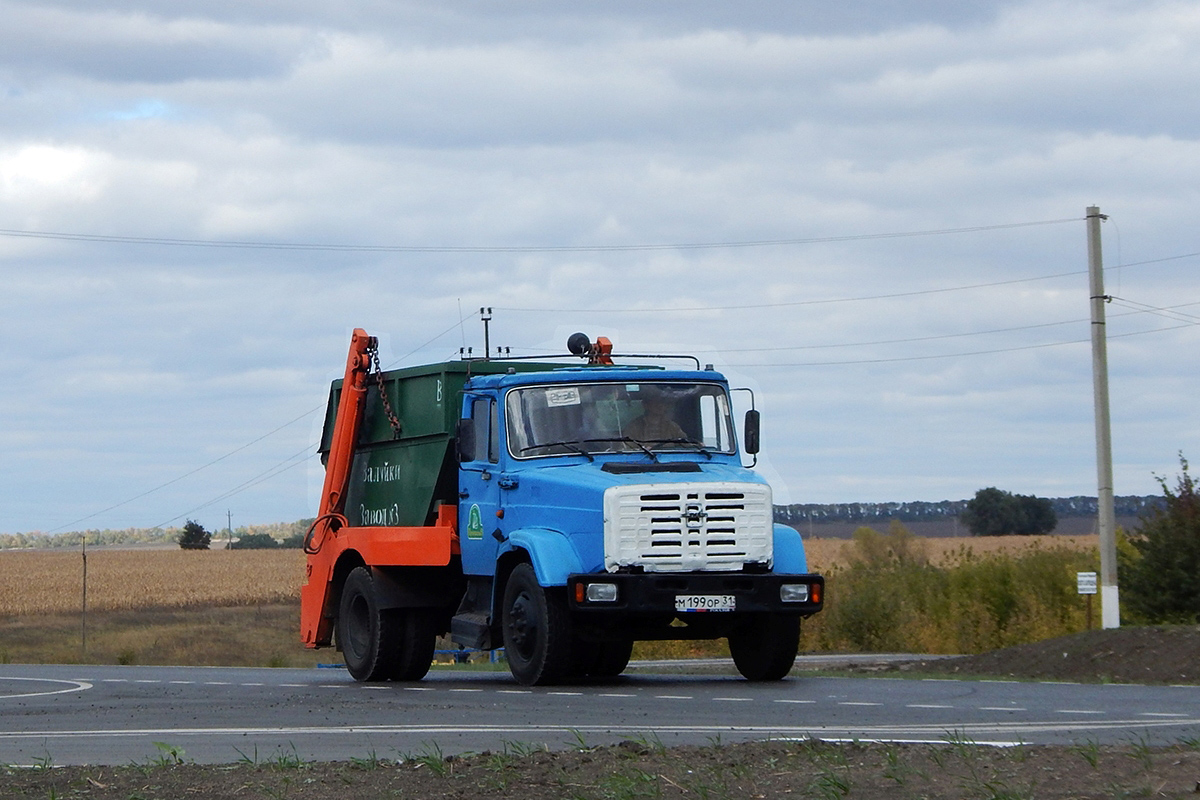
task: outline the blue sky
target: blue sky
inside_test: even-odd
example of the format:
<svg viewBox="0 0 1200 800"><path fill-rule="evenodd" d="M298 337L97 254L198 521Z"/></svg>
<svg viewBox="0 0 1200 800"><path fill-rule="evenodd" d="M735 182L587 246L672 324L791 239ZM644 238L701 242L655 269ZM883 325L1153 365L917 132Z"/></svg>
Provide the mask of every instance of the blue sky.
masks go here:
<svg viewBox="0 0 1200 800"><path fill-rule="evenodd" d="M442 360L483 342L478 307L493 306L492 341L524 354L559 349L573 330L612 337L620 352L692 351L755 390L764 418L764 465L780 503L964 499L983 486L1048 496L1096 493L1084 219L1089 204L1111 216L1104 228L1116 493L1152 494L1200 439L1196 361L1200 315L1200 114L1200 6L1190 2L860 3L841 9L788 2L539 3L271 2L0 2L0 380L0 531L143 527L195 518L210 526L291 520L312 514L321 471L312 455L328 381L338 374L352 327L379 334L388 366ZM352 245L349 249L248 248L170 244L162 240ZM39 232L82 234L84 239L17 235Z"/></svg>

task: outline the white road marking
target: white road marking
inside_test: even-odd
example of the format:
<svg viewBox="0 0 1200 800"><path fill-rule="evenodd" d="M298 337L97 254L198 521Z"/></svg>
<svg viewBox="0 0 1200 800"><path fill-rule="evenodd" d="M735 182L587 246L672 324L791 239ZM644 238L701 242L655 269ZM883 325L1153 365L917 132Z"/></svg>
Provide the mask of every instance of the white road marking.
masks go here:
<svg viewBox="0 0 1200 800"><path fill-rule="evenodd" d="M1143 712L1138 715L1141 716L1171 718L1182 718L1188 715L1180 713L1156 712Z"/></svg>
<svg viewBox="0 0 1200 800"><path fill-rule="evenodd" d="M712 701L729 702L752 702L755 698L741 697L713 697Z"/></svg>
<svg viewBox="0 0 1200 800"><path fill-rule="evenodd" d="M112 737L183 737L301 735L387 735L406 734L420 736L447 734L590 734L645 734L649 729L661 734L743 734L775 738L816 736L824 739L841 736L893 741L900 737L918 737L924 740L945 742L946 723L934 724L845 726L683 725L648 726L644 724L592 725L537 724L521 725L458 725L446 724L251 727L241 728L167 728L0 731L0 740L97 738ZM1156 721L1125 719L1090 723L1082 721L977 724L973 723L954 725L954 731L975 741L982 735L1000 735L1018 738L1023 734L1076 733L1083 731L1146 729L1179 726L1179 721ZM1189 719L1183 724L1200 724L1200 719Z"/></svg>
<svg viewBox="0 0 1200 800"><path fill-rule="evenodd" d="M60 684L68 684L67 688L42 691L24 692L16 694L0 694L0 700L44 696L70 693L93 689L93 684L88 681L14 677L0 677L0 682L15 681Z"/></svg>
<svg viewBox="0 0 1200 800"><path fill-rule="evenodd" d="M905 708L926 709L951 709L955 706L943 704L907 704Z"/></svg>
<svg viewBox="0 0 1200 800"><path fill-rule="evenodd" d="M1101 715L1106 712L1099 710L1058 709L1053 713L1064 714L1091 715Z"/></svg>
<svg viewBox="0 0 1200 800"><path fill-rule="evenodd" d="M847 706L858 706L873 707L882 706L882 703L870 702L843 701L838 703L838 705Z"/></svg>
<svg viewBox="0 0 1200 800"><path fill-rule="evenodd" d="M777 703L794 704L814 704L817 702L813 700L805 700L783 699L779 699L772 701Z"/></svg>
<svg viewBox="0 0 1200 800"><path fill-rule="evenodd" d="M692 696L670 695L654 695L658 699L686 700L694 699Z"/></svg>
<svg viewBox="0 0 1200 800"><path fill-rule="evenodd" d="M983 711L1003 711L1007 712L1026 711L1027 708L1011 706L1009 707L979 707L978 710Z"/></svg>

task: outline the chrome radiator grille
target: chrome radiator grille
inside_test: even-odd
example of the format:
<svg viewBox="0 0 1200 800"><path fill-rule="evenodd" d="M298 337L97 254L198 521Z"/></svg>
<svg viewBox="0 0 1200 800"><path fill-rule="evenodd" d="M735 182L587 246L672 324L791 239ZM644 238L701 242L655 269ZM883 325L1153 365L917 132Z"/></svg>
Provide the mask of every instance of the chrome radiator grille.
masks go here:
<svg viewBox="0 0 1200 800"><path fill-rule="evenodd" d="M641 567L647 571L734 571L749 563L770 565L772 560L772 501L769 485L733 483L680 484L676 483L612 487L605 492L605 567L611 571L623 567Z"/></svg>

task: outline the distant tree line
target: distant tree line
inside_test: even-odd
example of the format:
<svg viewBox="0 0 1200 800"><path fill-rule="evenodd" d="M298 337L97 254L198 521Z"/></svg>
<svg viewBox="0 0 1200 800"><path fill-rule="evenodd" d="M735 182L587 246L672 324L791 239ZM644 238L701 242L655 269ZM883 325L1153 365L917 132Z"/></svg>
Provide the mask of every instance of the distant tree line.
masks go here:
<svg viewBox="0 0 1200 800"><path fill-rule="evenodd" d="M184 527L162 527L156 528L95 529L52 534L38 531L26 533L0 533L0 549L27 549L80 548L85 540L88 546L178 543ZM209 531L211 548L218 549L225 548L228 538L241 539L249 536L262 543L261 535L270 538L280 547L301 547L304 534L313 520L309 518L291 522L243 526L233 529L232 534L224 529Z"/></svg>
<svg viewBox="0 0 1200 800"><path fill-rule="evenodd" d="M969 500L945 501L934 502L919 501L903 502L818 504L794 504L775 507L776 521L796 527L810 523L819 524L826 522L877 523L894 519L903 522L942 521L960 517L966 510ZM1062 498L1047 498L1056 517L1080 517L1095 516L1098 512L1097 497L1075 496ZM1160 496L1121 496L1114 499L1116 516L1139 517L1145 516L1163 507L1164 499Z"/></svg>

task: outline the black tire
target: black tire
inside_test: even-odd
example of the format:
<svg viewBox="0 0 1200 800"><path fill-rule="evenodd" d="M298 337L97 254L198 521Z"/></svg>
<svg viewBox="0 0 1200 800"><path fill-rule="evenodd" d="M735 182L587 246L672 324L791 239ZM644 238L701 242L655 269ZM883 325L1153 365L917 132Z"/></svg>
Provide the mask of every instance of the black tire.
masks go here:
<svg viewBox="0 0 1200 800"><path fill-rule="evenodd" d="M344 660L351 675L356 681L372 681L387 680L392 675L389 655L397 649L400 639L402 619L396 613L380 609L371 571L366 567L358 567L349 574L344 584L340 602L337 628L338 642L343 652Z"/></svg>
<svg viewBox="0 0 1200 800"><path fill-rule="evenodd" d="M432 663L437 637L435 614L431 609L413 608L393 611L402 617L400 639L392 661L390 678L396 681L419 681L427 674Z"/></svg>
<svg viewBox="0 0 1200 800"><path fill-rule="evenodd" d="M426 674L432 661L436 635L432 611L424 609L380 609L371 569L367 567L358 567L349 574L344 585L340 602L337 630L339 645L349 672L357 681L419 680Z"/></svg>
<svg viewBox="0 0 1200 800"><path fill-rule="evenodd" d="M619 640L615 641L593 640L575 637L572 642L571 665L567 676L606 678L612 678L621 674L627 666L632 653L633 640Z"/></svg>
<svg viewBox="0 0 1200 800"><path fill-rule="evenodd" d="M531 564L521 563L512 571L505 586L502 609L503 638L511 673L522 685L543 685L556 683L567 675L572 664L571 653L571 637L564 599L540 587Z"/></svg>
<svg viewBox="0 0 1200 800"><path fill-rule="evenodd" d="M775 615L757 615L728 637L731 654L738 670L748 681L778 681L785 677L794 666L799 646L800 620L799 616L779 614Z"/></svg>
<svg viewBox="0 0 1200 800"><path fill-rule="evenodd" d="M621 674L627 667L632 653L633 645L633 640L620 640L600 643L599 649L588 671L589 675L599 678L613 678Z"/></svg>

